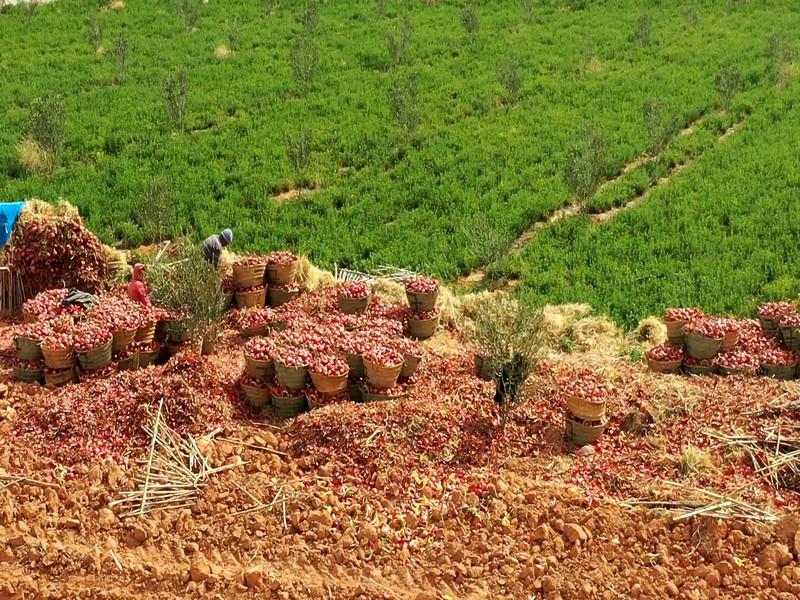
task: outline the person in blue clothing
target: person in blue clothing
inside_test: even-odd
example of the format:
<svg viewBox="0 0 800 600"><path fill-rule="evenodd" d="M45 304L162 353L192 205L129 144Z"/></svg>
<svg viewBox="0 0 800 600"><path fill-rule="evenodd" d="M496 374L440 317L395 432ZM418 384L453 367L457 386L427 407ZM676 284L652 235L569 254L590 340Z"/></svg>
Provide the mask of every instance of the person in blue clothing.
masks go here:
<svg viewBox="0 0 800 600"><path fill-rule="evenodd" d="M218 267L221 254L223 249L233 241L233 234L231 229L227 228L219 234L214 234L205 239L202 245L203 254L205 259L215 267Z"/></svg>

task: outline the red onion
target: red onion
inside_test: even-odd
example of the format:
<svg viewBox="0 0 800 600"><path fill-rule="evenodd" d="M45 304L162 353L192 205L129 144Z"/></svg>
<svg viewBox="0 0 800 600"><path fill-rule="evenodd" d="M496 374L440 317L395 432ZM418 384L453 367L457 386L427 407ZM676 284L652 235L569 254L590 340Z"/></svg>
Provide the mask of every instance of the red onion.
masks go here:
<svg viewBox="0 0 800 600"><path fill-rule="evenodd" d="M763 304L759 307L758 314L760 317L774 319L794 314L797 312L796 304L792 301L788 302L782 301L772 302Z"/></svg>
<svg viewBox="0 0 800 600"><path fill-rule="evenodd" d="M344 282L340 287L342 297L354 299L366 299L370 293L370 289L367 283L363 282Z"/></svg>
<svg viewBox="0 0 800 600"><path fill-rule="evenodd" d="M309 365L309 371L318 374L329 376L344 376L348 374L349 368L347 362L339 356L330 354L319 354L313 358Z"/></svg>
<svg viewBox="0 0 800 600"><path fill-rule="evenodd" d="M702 318L703 314L699 308L669 308L665 310L664 319L665 322L670 322L685 321L687 322Z"/></svg>
<svg viewBox="0 0 800 600"><path fill-rule="evenodd" d="M426 276L422 276L407 280L403 283L407 292L418 294L431 294L437 292L439 289L440 284L436 279Z"/></svg>
<svg viewBox="0 0 800 600"><path fill-rule="evenodd" d="M275 251L269 255L267 260L267 264L272 265L285 266L293 264L298 258L295 254L289 251Z"/></svg>
<svg viewBox="0 0 800 600"><path fill-rule="evenodd" d="M370 349L364 353L363 358L365 360L380 366L387 368L392 368L403 364L404 360L403 355L396 350L380 346L377 346Z"/></svg>
<svg viewBox="0 0 800 600"><path fill-rule="evenodd" d="M717 319L705 318L701 318L687 324L684 329L684 334L693 334L707 337L713 339L722 339L725 335L725 330L719 323Z"/></svg>
<svg viewBox="0 0 800 600"><path fill-rule="evenodd" d="M682 347L672 345L667 343L661 345L655 346L647 352L647 356L652 360L662 362L670 362L680 360L682 360L684 356L684 351Z"/></svg>

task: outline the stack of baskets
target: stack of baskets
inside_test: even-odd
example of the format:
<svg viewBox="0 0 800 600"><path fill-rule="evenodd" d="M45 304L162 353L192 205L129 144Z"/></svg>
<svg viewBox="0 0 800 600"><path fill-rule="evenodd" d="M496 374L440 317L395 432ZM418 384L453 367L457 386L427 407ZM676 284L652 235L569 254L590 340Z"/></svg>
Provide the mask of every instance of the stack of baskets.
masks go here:
<svg viewBox="0 0 800 600"><path fill-rule="evenodd" d="M409 333L411 337L422 340L432 337L435 333L440 321L440 313L436 306L439 289L438 282L429 278L418 278L418 279L406 281L406 294L409 305L413 313L409 319ZM414 283L424 279L436 285L434 290L429 292L424 292L413 291Z"/></svg>
<svg viewBox="0 0 800 600"><path fill-rule="evenodd" d="M42 381L45 375L43 360L43 355L41 347L41 340L20 336L15 338L16 354L18 361L15 365L14 370L14 375L17 380L29 383L37 383Z"/></svg>
<svg viewBox="0 0 800 600"><path fill-rule="evenodd" d="M410 362L406 365L408 361L403 353L396 351L388 351L384 350L388 357L394 358L389 365L387 360L379 361L375 355L368 353L362 356L365 383L360 386L360 401L367 402L393 400L400 398L402 394L398 381L405 367L412 375L418 363Z"/></svg>
<svg viewBox="0 0 800 600"><path fill-rule="evenodd" d="M267 259L264 257L263 262L243 261L238 263L234 263L233 270L236 303L239 308L244 308L256 306L265 306L266 300L267 288L265 284L265 276L267 264Z"/></svg>
<svg viewBox="0 0 800 600"><path fill-rule="evenodd" d="M299 262L298 258L291 255L287 255L290 260L282 260L276 263L271 256L266 267L266 279L268 283L268 303L270 307L278 307L290 301L301 294L300 286L295 283L297 267Z"/></svg>
<svg viewBox="0 0 800 600"><path fill-rule="evenodd" d="M77 358L75 352L71 349L49 349L43 346L42 351L43 357L46 368L45 373L46 381L54 385L63 385L75 381L77 376L76 371Z"/></svg>
<svg viewBox="0 0 800 600"><path fill-rule="evenodd" d="M604 398L598 400L585 398L575 394L566 395L567 413L566 421L567 429L567 438L571 443L581 446L593 443L599 439L607 426L608 420L606 416L606 402Z"/></svg>

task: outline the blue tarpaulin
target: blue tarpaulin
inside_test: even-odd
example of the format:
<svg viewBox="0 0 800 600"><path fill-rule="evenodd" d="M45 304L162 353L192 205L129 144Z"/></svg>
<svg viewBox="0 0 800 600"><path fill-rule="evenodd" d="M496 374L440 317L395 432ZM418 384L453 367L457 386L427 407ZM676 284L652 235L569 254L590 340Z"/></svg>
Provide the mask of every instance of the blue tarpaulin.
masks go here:
<svg viewBox="0 0 800 600"><path fill-rule="evenodd" d="M0 202L0 247L3 247L8 242L20 212L25 204L24 200L19 202Z"/></svg>

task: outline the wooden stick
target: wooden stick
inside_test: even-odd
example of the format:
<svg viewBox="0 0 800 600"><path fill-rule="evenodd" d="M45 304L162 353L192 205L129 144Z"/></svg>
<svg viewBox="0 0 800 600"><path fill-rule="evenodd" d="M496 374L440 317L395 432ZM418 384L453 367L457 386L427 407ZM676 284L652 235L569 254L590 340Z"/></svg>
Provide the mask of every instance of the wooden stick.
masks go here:
<svg viewBox="0 0 800 600"><path fill-rule="evenodd" d="M288 457L289 454L268 447L251 444L245 442L240 440L229 438L220 437L219 440L221 441L239 445L253 449L261 450L273 454L284 457Z"/></svg>
<svg viewBox="0 0 800 600"><path fill-rule="evenodd" d="M153 435L151 441L148 463L146 471L146 476L140 509L140 514L144 514L144 512L150 475L150 470L155 452L156 444L156 438L160 421L163 404L163 396L160 401L155 421Z"/></svg>
<svg viewBox="0 0 800 600"><path fill-rule="evenodd" d="M61 486L57 484L41 481L23 476L5 475L0 475L0 480L9 482L9 486L15 484L28 485L50 489L60 489Z"/></svg>

